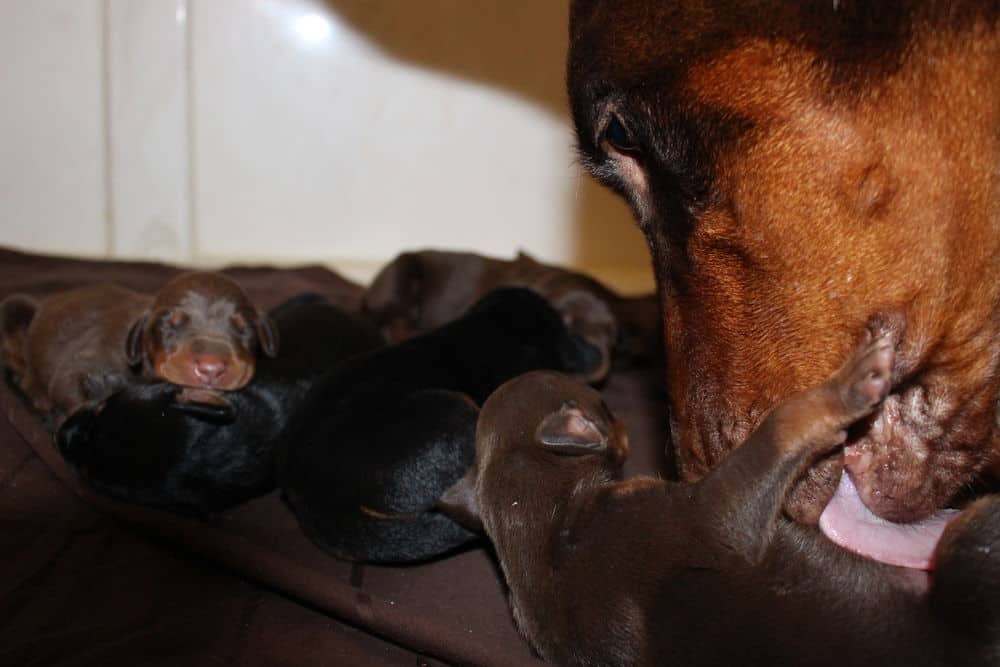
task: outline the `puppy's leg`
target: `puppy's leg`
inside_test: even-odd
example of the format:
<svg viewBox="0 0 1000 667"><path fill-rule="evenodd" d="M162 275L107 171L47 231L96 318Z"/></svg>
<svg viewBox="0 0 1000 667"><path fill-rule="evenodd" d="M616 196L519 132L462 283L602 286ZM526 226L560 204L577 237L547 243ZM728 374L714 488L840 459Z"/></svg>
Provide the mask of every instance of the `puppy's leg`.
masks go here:
<svg viewBox="0 0 1000 667"><path fill-rule="evenodd" d="M817 457L845 443L847 427L872 413L888 393L894 356L891 342L886 338L873 339L869 332L864 342L848 362L823 384L793 396L777 406L765 419L745 443L730 454L728 458L695 486L694 495L699 517L704 517L704 525L731 550L753 563L761 558L773 534L778 516L791 484Z"/></svg>

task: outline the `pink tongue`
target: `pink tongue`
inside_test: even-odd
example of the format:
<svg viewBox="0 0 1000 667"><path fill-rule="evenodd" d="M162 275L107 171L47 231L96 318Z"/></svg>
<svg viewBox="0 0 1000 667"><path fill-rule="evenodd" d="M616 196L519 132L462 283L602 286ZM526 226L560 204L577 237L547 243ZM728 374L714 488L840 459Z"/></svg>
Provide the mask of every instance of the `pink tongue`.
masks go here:
<svg viewBox="0 0 1000 667"><path fill-rule="evenodd" d="M892 565L925 570L933 569L932 558L934 549L947 523L959 511L945 509L919 522L904 524L893 523L874 514L864 505L846 469L842 474L836 493L822 513L819 523L821 531L832 541L842 547L863 556Z"/></svg>

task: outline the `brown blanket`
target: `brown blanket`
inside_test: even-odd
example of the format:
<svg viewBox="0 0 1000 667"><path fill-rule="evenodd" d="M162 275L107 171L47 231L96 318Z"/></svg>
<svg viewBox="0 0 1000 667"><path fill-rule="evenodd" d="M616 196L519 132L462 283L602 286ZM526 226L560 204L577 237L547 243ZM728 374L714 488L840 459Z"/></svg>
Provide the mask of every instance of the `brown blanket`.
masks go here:
<svg viewBox="0 0 1000 667"><path fill-rule="evenodd" d="M539 665L514 627L506 605L504 587L488 548L475 548L421 565L404 567L353 565L327 556L305 539L276 492L206 522L109 500L89 492L63 463L40 422L5 385L0 388L0 594L0 664L5 665L463 665ZM181 269L158 264L80 261L0 250L0 298L19 290L37 295L90 282L112 281L150 292ZM658 370L643 369L615 373L603 391L607 402L629 425L633 454L626 469L631 473L661 471L665 428ZM227 269L267 309L296 293L313 290L341 306L357 309L362 288L319 266L289 269L239 267Z"/></svg>

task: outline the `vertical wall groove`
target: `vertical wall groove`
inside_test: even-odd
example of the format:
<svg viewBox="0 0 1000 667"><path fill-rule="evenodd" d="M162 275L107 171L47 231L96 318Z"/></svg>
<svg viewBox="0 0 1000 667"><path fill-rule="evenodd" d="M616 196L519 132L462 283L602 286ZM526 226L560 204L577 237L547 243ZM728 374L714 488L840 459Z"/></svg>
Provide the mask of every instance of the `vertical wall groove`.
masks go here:
<svg viewBox="0 0 1000 667"><path fill-rule="evenodd" d="M111 73L110 37L111 31L109 5L109 0L101 0L100 11L101 87L102 120L103 182L104 217L105 227L104 252L108 258L116 255L115 211L113 200L113 173L112 124Z"/></svg>
<svg viewBox="0 0 1000 667"><path fill-rule="evenodd" d="M194 61L194 34L194 0L178 0L178 12L183 12L184 17L183 32L184 63L183 68L185 91L185 125L187 172L187 199L188 245L187 252L189 261L200 259L200 249L198 235L196 202L197 198L195 139L195 120Z"/></svg>

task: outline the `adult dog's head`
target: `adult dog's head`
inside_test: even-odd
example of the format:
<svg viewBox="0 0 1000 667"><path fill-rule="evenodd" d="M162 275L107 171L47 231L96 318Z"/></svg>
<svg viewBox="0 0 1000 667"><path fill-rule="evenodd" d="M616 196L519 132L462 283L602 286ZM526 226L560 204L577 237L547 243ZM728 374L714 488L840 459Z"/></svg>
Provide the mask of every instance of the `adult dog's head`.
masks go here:
<svg viewBox="0 0 1000 667"><path fill-rule="evenodd" d="M743 440L779 398L822 381L869 326L893 336L897 358L892 391L883 409L840 456L820 463L799 484L785 508L797 519L814 523L832 496L844 466L868 508L896 522L918 520L940 508L993 461L999 442L997 425L1000 349L1000 2L918 0L882 3L855 0L722 2L637 0L577 0L572 7L568 81L581 158L594 176L625 196L649 241L663 305L672 427L685 479L697 479Z"/></svg>

